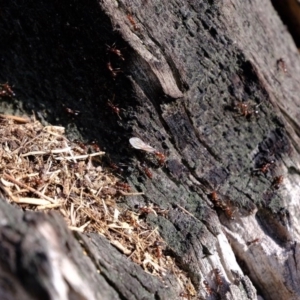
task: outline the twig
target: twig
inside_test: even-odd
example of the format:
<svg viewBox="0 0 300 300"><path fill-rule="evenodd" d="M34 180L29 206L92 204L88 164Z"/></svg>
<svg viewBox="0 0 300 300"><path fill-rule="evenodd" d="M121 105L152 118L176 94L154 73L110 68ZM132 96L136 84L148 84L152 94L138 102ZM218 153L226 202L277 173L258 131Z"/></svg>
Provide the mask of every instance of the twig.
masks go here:
<svg viewBox="0 0 300 300"><path fill-rule="evenodd" d="M130 192L130 193L119 190L118 192L123 195L125 196L129 196L134 195L132 196L137 195L144 195L144 192Z"/></svg>
<svg viewBox="0 0 300 300"><path fill-rule="evenodd" d="M152 236L155 232L157 232L158 227L155 228L155 229L151 231L151 232L145 239L145 241L149 239L151 235Z"/></svg>
<svg viewBox="0 0 300 300"><path fill-rule="evenodd" d="M51 209L59 207L63 204L59 203L56 203L58 204L53 203L55 204L41 205L37 206L37 208L35 209L40 210Z"/></svg>
<svg viewBox="0 0 300 300"><path fill-rule="evenodd" d="M189 215L193 218L198 221L198 219L192 214L182 207L180 205L176 204L176 206Z"/></svg>
<svg viewBox="0 0 300 300"><path fill-rule="evenodd" d="M81 226L79 227L72 226L68 226L69 229L73 231L84 232L85 228L89 225L91 221L89 221L87 222Z"/></svg>
<svg viewBox="0 0 300 300"><path fill-rule="evenodd" d="M65 129L66 128L59 126L45 126L44 129L44 131L48 133L58 137L62 137L63 133L64 135ZM57 132L54 132L55 130ZM53 129L54 131L52 131Z"/></svg>
<svg viewBox="0 0 300 300"><path fill-rule="evenodd" d="M126 255L129 255L131 252L132 251L123 246L120 242L116 240L113 240L109 242L121 251Z"/></svg>
<svg viewBox="0 0 300 300"><path fill-rule="evenodd" d="M48 151L34 151L23 154L20 156L24 157L32 155L37 155L52 154L56 154L70 151L71 148L69 147L65 147L67 148L60 149L56 149Z"/></svg>
<svg viewBox="0 0 300 300"><path fill-rule="evenodd" d="M14 200L17 204L18 203L28 204L40 206L41 205L46 206L44 205L48 205L51 203L48 200L36 198L22 197L21 197Z"/></svg>
<svg viewBox="0 0 300 300"><path fill-rule="evenodd" d="M73 156L59 157L55 157L56 160L61 160L74 159L72 160L77 159L84 159L95 156L103 155L106 153L101 151L101 152L92 153L92 154L83 155Z"/></svg>
<svg viewBox="0 0 300 300"><path fill-rule="evenodd" d="M25 123L23 124L28 123L32 121L28 118L20 117L19 116L7 115L0 114L1 119L2 118L9 119L15 121L19 123Z"/></svg>
<svg viewBox="0 0 300 300"><path fill-rule="evenodd" d="M56 203L58 202L49 197L43 194L27 185L16 180L16 179L5 173L4 172L3 177L17 185L26 189L39 196L40 197L49 201L52 203Z"/></svg>

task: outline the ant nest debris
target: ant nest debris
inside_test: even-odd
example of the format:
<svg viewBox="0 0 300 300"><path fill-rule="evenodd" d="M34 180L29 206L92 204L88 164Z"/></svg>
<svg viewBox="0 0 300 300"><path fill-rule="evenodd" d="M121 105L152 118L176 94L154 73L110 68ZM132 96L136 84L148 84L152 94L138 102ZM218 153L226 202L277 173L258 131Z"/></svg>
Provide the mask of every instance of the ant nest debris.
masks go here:
<svg viewBox="0 0 300 300"><path fill-rule="evenodd" d="M62 215L70 229L82 232L96 232L105 236L116 248L142 267L146 272L163 278L168 272L176 276L181 287L191 296L196 296L195 291L189 279L183 271L179 269L172 258L164 254L165 243L158 233L157 228L153 229L144 220L145 211L149 213L155 213L154 209L145 207L137 212L122 209L118 207L117 201L120 197L134 194L128 184L120 181L109 168L102 167L101 158L105 153L101 151L92 152L90 148L68 140L64 135L64 128L57 126L44 126L37 121L32 121L27 118L12 116L0 115L0 191L3 197L27 210L48 212L53 209Z"/></svg>

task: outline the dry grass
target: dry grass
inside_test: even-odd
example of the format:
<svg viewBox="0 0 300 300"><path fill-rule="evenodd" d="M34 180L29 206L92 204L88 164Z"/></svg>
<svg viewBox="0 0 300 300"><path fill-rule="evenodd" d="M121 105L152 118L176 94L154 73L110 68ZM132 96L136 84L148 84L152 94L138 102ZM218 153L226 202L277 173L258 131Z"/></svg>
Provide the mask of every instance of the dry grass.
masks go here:
<svg viewBox="0 0 300 300"><path fill-rule="evenodd" d="M132 260L142 266L145 271L162 278L168 272L173 272L182 286L182 290L193 296L195 295L195 291L189 280L170 257L164 255L165 245L156 228L150 228L144 220L143 215L151 213L158 214L167 214L167 211L151 206L141 208L138 213L127 210L121 210L117 204L118 198L134 194L131 187L112 174L110 170L104 169L101 165L101 157L106 154L101 151L91 152L88 148L70 141L64 136L64 128L55 126L43 127L39 122L17 117L0 115L0 186L7 199L18 204L25 210L44 211L56 210L62 214L70 229L82 232L97 232L105 236L111 243Z"/></svg>

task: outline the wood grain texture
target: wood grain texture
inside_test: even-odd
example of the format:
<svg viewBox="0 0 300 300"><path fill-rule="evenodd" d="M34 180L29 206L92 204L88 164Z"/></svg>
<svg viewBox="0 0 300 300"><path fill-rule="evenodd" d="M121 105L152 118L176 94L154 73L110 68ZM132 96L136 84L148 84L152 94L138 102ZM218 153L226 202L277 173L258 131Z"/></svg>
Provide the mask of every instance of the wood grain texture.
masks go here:
<svg viewBox="0 0 300 300"><path fill-rule="evenodd" d="M189 275L197 291L198 299L300 299L298 266L299 260L299 80L300 73L299 54L290 36L267 0L246 2L238 0L216 1L178 1L102 0L98 2L88 1L84 4L77 1L49 4L32 1L25 8L21 1L4 6L2 20L11 25L12 31L3 25L0 33L3 38L1 80L13 83L20 102L14 104L2 98L2 108L9 113L35 111L41 120L66 126L71 137L79 134L86 139L96 138L108 154L119 163L126 166L126 175L131 184L139 191L145 192L145 196L126 197L121 205L131 209L150 203L169 209L168 217L148 215L147 220L159 229L167 244L168 252ZM77 242L54 214L49 216L24 213L1 202L4 224L0 229L3 258L1 263L6 271L2 274L14 282L15 290L1 288L0 292L17 295L25 290L28 295L21 299L116 299L180 299L180 287L170 273L166 278L166 284L152 277L122 255L103 238L96 235L77 236ZM129 146L130 137L138 137L168 156L165 165L161 167L156 159ZM62 111L61 103L84 112L80 118L68 118ZM121 61L107 53L107 46L114 43L123 51L125 60ZM108 111L107 100L112 98L121 109L120 118ZM146 177L141 166L145 160L153 170L153 180ZM285 178L278 189L274 188L274 178L281 175ZM217 286L215 268L220 270L223 285ZM119 72L114 77L107 68L108 61ZM204 281L216 291L208 296ZM239 108L241 103L249 105L246 113ZM213 202L211 194L214 190L219 197ZM265 173L260 170L270 164ZM235 219L230 218L229 209Z"/></svg>

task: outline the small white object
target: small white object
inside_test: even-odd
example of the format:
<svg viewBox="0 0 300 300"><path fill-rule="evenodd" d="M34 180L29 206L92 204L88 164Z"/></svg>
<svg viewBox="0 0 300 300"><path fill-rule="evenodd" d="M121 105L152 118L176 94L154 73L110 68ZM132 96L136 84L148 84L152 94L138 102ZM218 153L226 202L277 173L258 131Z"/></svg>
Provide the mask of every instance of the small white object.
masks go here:
<svg viewBox="0 0 300 300"><path fill-rule="evenodd" d="M140 138L133 137L129 139L129 143L132 144L130 145L136 149L142 150L146 152L153 153L157 152L156 149L155 149L151 146L142 141Z"/></svg>

